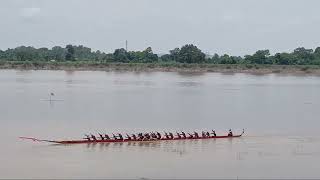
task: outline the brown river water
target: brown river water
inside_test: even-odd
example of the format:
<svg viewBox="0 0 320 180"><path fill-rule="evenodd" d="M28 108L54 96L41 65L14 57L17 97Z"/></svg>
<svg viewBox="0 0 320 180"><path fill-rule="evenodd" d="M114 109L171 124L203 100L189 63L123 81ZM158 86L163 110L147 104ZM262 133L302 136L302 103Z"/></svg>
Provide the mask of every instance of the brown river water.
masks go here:
<svg viewBox="0 0 320 180"><path fill-rule="evenodd" d="M320 77L310 75L302 76L273 74L263 75L241 74L147 72L136 73L132 72L48 71L34 71L0 70L0 135L1 139L0 156L0 178L235 178L320 178L320 120ZM79 139L86 133L105 133L159 131L186 131L215 129L219 135L226 134L229 127L238 135L244 127L246 131L244 136L236 139L196 140L168 142L153 142L102 144L57 145L19 140L18 136L28 136L46 139ZM61 101L46 101L50 92L55 94L52 99Z"/></svg>

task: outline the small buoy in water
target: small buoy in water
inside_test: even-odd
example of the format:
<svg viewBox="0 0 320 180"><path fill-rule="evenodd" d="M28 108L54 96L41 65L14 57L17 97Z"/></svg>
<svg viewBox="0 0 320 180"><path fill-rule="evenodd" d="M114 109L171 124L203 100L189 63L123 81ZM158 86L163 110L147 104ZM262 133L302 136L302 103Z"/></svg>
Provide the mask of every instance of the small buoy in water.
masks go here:
<svg viewBox="0 0 320 180"><path fill-rule="evenodd" d="M54 99L51 97L56 95L52 92L50 93L49 94L49 99L40 99L43 101L51 101L49 102L54 101L65 101L62 99Z"/></svg>

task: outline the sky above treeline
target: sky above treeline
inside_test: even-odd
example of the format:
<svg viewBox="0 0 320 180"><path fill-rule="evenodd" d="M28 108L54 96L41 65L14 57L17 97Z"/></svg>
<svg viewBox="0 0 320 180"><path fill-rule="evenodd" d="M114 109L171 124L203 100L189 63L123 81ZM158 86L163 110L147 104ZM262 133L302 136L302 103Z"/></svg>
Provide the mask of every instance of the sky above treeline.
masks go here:
<svg viewBox="0 0 320 180"><path fill-rule="evenodd" d="M0 7L0 49L13 48L22 45L40 47L64 46L67 44L82 45L109 53L118 48L125 47L125 41L128 40L128 50L142 50L150 46L155 53L167 53L170 49L191 43L196 45L206 53L212 54L216 53L221 54L240 55L251 54L260 49L270 49L271 53L291 51L298 47L315 48L320 46L320 19L320 0L1 0Z"/></svg>

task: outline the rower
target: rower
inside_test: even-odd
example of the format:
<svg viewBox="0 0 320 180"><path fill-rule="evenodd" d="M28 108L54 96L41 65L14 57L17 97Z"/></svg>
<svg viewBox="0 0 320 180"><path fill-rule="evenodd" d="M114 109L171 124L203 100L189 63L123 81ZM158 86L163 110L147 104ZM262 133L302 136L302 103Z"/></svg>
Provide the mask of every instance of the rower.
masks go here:
<svg viewBox="0 0 320 180"><path fill-rule="evenodd" d="M130 136L127 134L126 133L127 139L128 140L130 141L132 139L131 136Z"/></svg>
<svg viewBox="0 0 320 180"><path fill-rule="evenodd" d="M229 131L228 136L233 136L232 130L230 128Z"/></svg>
<svg viewBox="0 0 320 180"><path fill-rule="evenodd" d="M182 131L181 134L184 139L186 139L187 138L185 132Z"/></svg>
<svg viewBox="0 0 320 180"><path fill-rule="evenodd" d="M154 133L152 131L151 133L149 133L150 137L151 138L149 139L154 138Z"/></svg>
<svg viewBox="0 0 320 180"><path fill-rule="evenodd" d="M208 132L206 132L206 136L209 137L210 137L210 133Z"/></svg>
<svg viewBox="0 0 320 180"><path fill-rule="evenodd" d="M110 137L106 134L105 133L105 138L106 140L110 140Z"/></svg>
<svg viewBox="0 0 320 180"><path fill-rule="evenodd" d="M91 136L91 137L95 142L97 140L96 135L95 137L92 133Z"/></svg>
<svg viewBox="0 0 320 180"><path fill-rule="evenodd" d="M104 139L103 135L99 133L99 135L101 139L101 140L105 140Z"/></svg>
<svg viewBox="0 0 320 180"><path fill-rule="evenodd" d="M91 140L89 135L86 134L85 136L87 136L83 139L87 139L89 142Z"/></svg>
<svg viewBox="0 0 320 180"><path fill-rule="evenodd" d="M195 138L199 138L199 134L196 132L194 132L194 136Z"/></svg>
<svg viewBox="0 0 320 180"><path fill-rule="evenodd" d="M205 138L206 136L206 134L203 130L202 132L202 137Z"/></svg>
<svg viewBox="0 0 320 180"><path fill-rule="evenodd" d="M157 138L159 141L162 137L161 134L158 132L156 132Z"/></svg>
<svg viewBox="0 0 320 180"><path fill-rule="evenodd" d="M140 133L138 134L139 140L143 140L144 138L144 137L143 133Z"/></svg>
<svg viewBox="0 0 320 180"><path fill-rule="evenodd" d="M151 137L149 133L145 133L144 138L144 140L150 140Z"/></svg>
<svg viewBox="0 0 320 180"><path fill-rule="evenodd" d="M165 132L165 136L167 140L168 139L170 138L167 132Z"/></svg>
<svg viewBox="0 0 320 180"><path fill-rule="evenodd" d="M114 133L113 136L114 140L117 140L117 137Z"/></svg>
<svg viewBox="0 0 320 180"><path fill-rule="evenodd" d="M212 129L212 133L215 138L217 136L215 131L213 130Z"/></svg>
<svg viewBox="0 0 320 180"><path fill-rule="evenodd" d="M133 140L137 140L137 136L134 134L132 134L132 138Z"/></svg>
<svg viewBox="0 0 320 180"><path fill-rule="evenodd" d="M119 140L123 140L123 137L120 133L118 134Z"/></svg>
<svg viewBox="0 0 320 180"><path fill-rule="evenodd" d="M174 137L173 133L169 132L170 139L174 139Z"/></svg>
<svg viewBox="0 0 320 180"><path fill-rule="evenodd" d="M193 135L189 133L188 134L190 139L194 138L194 135Z"/></svg>
<svg viewBox="0 0 320 180"><path fill-rule="evenodd" d="M176 132L178 140L179 139L181 139L181 135L177 132Z"/></svg>
<svg viewBox="0 0 320 180"><path fill-rule="evenodd" d="M151 135L152 139L157 139L157 135L156 134L152 132Z"/></svg>

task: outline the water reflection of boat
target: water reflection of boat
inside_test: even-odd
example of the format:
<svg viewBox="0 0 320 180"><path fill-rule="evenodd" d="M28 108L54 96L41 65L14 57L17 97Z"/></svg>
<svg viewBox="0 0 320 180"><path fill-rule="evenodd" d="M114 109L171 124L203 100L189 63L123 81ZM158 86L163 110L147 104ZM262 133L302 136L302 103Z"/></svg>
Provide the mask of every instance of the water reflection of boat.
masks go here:
<svg viewBox="0 0 320 180"><path fill-rule="evenodd" d="M187 154L187 149L203 149L202 145L205 144L207 147L210 143L215 143L215 141L210 141L209 139L207 140L192 140L170 141L151 141L143 142L145 141L137 142L129 142L123 143L125 142L115 143L96 143L78 144L74 146L84 146L89 149L93 150L108 151L118 151L116 152L125 151L131 151L129 152L136 151L158 151L177 154L181 156ZM72 146L69 144L52 144L55 146Z"/></svg>

